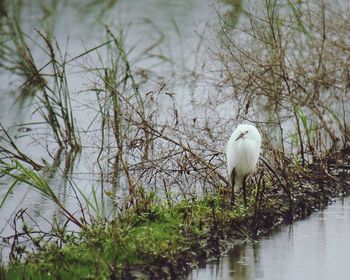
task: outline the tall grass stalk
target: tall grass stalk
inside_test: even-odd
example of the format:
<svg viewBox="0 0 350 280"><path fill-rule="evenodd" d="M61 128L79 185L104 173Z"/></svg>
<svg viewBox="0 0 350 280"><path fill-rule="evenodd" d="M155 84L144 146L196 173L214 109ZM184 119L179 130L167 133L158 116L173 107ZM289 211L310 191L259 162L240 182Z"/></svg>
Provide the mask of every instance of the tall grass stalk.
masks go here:
<svg viewBox="0 0 350 280"><path fill-rule="evenodd" d="M12 164L8 164L0 170L3 177L5 175L12 177L14 180L10 186L0 204L0 207L2 207L8 197L16 186L20 183L24 183L30 186L37 191L47 198L55 203L61 210L64 215L71 221L75 224L80 227L84 226L61 202L59 198L48 184L46 180L36 172L27 167L18 160L13 159Z"/></svg>
<svg viewBox="0 0 350 280"><path fill-rule="evenodd" d="M78 130L76 126L72 111L71 99L66 77L66 72L67 54L62 53L58 44L52 36L46 35L39 31L37 33L46 46L41 48L45 49L47 55L48 61L45 65L39 68L36 63L31 50L27 42L29 38L22 31L19 21L15 18L7 17L5 21L8 31L3 38L7 38L0 41L2 48L2 52L0 52L0 67L18 75L23 78L24 81L20 87L22 93L21 97L26 97L30 92L39 102L38 109L47 123L51 128L54 136L58 144L61 148L70 148L75 150L79 150L81 146ZM40 44L36 41L35 44Z"/></svg>

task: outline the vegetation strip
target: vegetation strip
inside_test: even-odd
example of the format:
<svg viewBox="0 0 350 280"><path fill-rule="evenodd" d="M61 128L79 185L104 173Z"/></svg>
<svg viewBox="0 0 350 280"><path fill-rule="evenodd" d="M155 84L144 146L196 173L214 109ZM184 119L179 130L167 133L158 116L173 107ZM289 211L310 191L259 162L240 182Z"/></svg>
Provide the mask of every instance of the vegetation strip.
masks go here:
<svg viewBox="0 0 350 280"><path fill-rule="evenodd" d="M287 194L274 175L269 177L267 168L260 166L259 174L261 179L253 184L250 190L247 209L243 205L243 201L239 198L234 208L230 204L230 197L224 187L219 187L215 193L206 195L201 199L193 199L183 200L172 205L167 200L161 199L154 193L147 193L141 189L129 202L133 205L123 212L111 223L99 220L88 226L84 226L79 234L64 233L54 242L36 243L36 253L31 253L25 258L14 258L7 267L1 267L1 275L3 279L153 279L175 279L186 274L193 265L204 262L210 257L218 257L227 249L229 244L249 238L254 239L283 223L307 216L315 210L325 207L333 198L348 194L350 190L349 185L350 149L343 149L338 155L334 155L333 162L336 158L340 169L333 164L323 164L323 170L317 165L311 165L301 170L295 166L290 169L288 174L293 181L290 190L292 197L292 208ZM26 234L31 235L28 229Z"/></svg>

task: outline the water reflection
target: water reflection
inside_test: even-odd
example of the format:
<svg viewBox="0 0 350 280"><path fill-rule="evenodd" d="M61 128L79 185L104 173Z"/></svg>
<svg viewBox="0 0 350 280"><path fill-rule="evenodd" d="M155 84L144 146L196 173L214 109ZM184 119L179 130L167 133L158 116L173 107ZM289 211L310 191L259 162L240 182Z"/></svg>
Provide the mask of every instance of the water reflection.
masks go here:
<svg viewBox="0 0 350 280"><path fill-rule="evenodd" d="M228 254L219 261L208 263L206 267L194 270L188 279L200 279L272 279L336 279L341 280L349 279L350 271L349 261L350 257L350 198L337 201L322 212L316 213L307 219L285 227L256 243L250 242L240 245L235 246Z"/></svg>

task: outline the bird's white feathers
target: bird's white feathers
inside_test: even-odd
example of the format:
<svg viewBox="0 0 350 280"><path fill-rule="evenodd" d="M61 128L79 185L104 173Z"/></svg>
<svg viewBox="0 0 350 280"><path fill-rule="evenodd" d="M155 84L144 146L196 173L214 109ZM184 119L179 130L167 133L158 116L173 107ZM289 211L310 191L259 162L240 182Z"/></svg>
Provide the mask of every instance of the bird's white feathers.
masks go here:
<svg viewBox="0 0 350 280"><path fill-rule="evenodd" d="M258 131L255 126L246 124L240 124L235 130L227 143L226 148L227 168L230 182L232 183L234 178L234 191L237 192L241 187L243 178L252 171L255 167L257 163L259 157L261 144L261 137Z"/></svg>

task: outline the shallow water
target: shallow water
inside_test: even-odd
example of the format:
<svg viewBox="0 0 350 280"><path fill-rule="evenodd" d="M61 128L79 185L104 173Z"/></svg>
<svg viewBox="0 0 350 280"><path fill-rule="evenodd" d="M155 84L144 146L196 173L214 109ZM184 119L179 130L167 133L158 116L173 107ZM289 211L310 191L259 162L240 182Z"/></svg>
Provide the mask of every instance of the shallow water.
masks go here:
<svg viewBox="0 0 350 280"><path fill-rule="evenodd" d="M208 263L205 267L194 270L188 279L193 280L198 279L225 280L231 279L250 280L254 279L267 280L281 279L290 280L300 279L317 280L329 279L340 280L349 279L350 275L350 204L350 197L337 201L322 211L315 213L308 218L288 226L283 226L275 232L255 243L249 242L236 246L231 250L221 260Z"/></svg>
<svg viewBox="0 0 350 280"><path fill-rule="evenodd" d="M45 7L46 1L25 1L17 11L29 46L35 61L39 67L46 64L49 58L40 45L42 41L36 30L50 30L63 51L67 47L68 58L72 58L107 41L104 23L117 34L122 30L125 34L125 46L128 51L128 58L133 67L150 71L158 79L150 88L155 87L156 82L166 79L169 92L180 93L179 100L188 103L189 91L181 85L187 83L185 78L177 79L174 75L174 69L193 69L197 66L199 53L196 48L200 43L200 39L195 32L201 32L216 13L208 0L160 1L156 0L148 1L147 5L141 0L130 1L122 0L104 10L106 1L92 5L86 5L84 1L77 1L74 5L67 2ZM98 151L99 127L90 126L96 115L96 95L90 90L95 78L83 71L81 65L93 67L99 63L99 55L107 60L106 49L101 49L71 63L67 67L67 77L72 99L74 117L79 127L83 150L72 163L72 171L69 177L80 190L90 197L93 191L101 194L101 208L106 198L102 193L105 188L103 175L109 171L98 167L96 158ZM41 163L43 159L51 164L57 152L57 145L47 140L50 132L44 124L34 124L43 120L39 113L33 113L38 106L29 98L23 102L16 102L19 85L24 81L15 75L0 71L0 122L16 140L16 144L30 157ZM24 184L14 189L0 211L0 236L8 236L13 232L9 224L18 210L28 208L31 216L35 218L40 226L49 226L44 219L52 220L59 212L56 205L37 192L28 189ZM56 171L47 176L49 185L54 189L69 210L74 212L79 210L76 198L69 185L62 175L65 169L69 169L64 153ZM0 198L2 198L11 182L1 179ZM155 43L159 44L144 58L139 60L140 54ZM21 130L17 125L28 124L25 130ZM167 63L165 58L177 63ZM185 72L175 71L181 75Z"/></svg>

